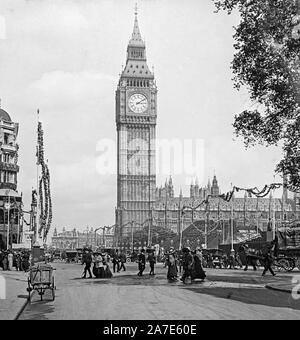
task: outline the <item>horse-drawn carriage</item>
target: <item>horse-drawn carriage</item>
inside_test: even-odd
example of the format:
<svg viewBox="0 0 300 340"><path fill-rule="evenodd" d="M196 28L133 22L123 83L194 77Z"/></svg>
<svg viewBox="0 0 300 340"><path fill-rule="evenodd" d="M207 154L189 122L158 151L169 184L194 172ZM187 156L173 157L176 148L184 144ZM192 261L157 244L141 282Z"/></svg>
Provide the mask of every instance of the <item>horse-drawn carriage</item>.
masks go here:
<svg viewBox="0 0 300 340"><path fill-rule="evenodd" d="M66 262L69 263L77 263L79 261L78 252L77 250L66 250L65 252L66 258Z"/></svg>

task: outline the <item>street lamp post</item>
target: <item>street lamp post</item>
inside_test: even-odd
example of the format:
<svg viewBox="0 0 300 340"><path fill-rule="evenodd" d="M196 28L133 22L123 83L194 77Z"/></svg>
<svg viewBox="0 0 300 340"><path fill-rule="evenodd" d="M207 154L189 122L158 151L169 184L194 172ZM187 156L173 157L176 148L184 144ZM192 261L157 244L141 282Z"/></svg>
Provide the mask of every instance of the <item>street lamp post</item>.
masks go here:
<svg viewBox="0 0 300 340"><path fill-rule="evenodd" d="M134 225L134 221L132 221L131 224L131 241L132 255L134 251L134 242L133 233Z"/></svg>
<svg viewBox="0 0 300 340"><path fill-rule="evenodd" d="M4 207L6 207L4 208L8 211L7 226L7 250L9 249L9 245L10 241L9 243L10 229L10 198L9 196L9 201L5 203Z"/></svg>
<svg viewBox="0 0 300 340"><path fill-rule="evenodd" d="M233 244L234 240L233 236L234 228L233 213L234 215L233 208L233 196L231 199L231 251L234 251L234 247Z"/></svg>
<svg viewBox="0 0 300 340"><path fill-rule="evenodd" d="M182 222L182 216L184 212L183 211L183 207L180 211L179 222L179 231L180 235L179 246L179 250L181 250L182 246L182 234L183 230L181 229L183 229Z"/></svg>

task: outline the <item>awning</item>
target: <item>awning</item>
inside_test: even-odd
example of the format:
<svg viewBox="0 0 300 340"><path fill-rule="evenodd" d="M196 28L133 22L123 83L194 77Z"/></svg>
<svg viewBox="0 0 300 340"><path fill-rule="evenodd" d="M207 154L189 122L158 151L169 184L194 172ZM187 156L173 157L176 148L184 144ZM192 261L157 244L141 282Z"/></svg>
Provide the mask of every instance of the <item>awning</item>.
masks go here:
<svg viewBox="0 0 300 340"><path fill-rule="evenodd" d="M11 189L0 189L0 196L16 197L20 198L22 196L19 194L15 191Z"/></svg>

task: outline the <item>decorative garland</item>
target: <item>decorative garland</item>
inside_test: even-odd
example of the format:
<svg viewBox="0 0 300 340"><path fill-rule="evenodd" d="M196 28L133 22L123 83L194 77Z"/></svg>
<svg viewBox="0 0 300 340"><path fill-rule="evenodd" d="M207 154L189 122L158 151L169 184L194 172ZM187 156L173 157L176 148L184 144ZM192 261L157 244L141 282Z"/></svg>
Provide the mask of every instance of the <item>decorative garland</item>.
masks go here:
<svg viewBox="0 0 300 340"><path fill-rule="evenodd" d="M38 134L37 157L37 164L41 166L42 171L42 175L39 182L39 197L40 215L40 219L39 234L41 235L43 231L43 237L45 241L47 236L50 229L52 221L52 203L50 189L50 175L48 166L45 162L44 157L44 143L43 136L44 132L43 131L41 122L38 122Z"/></svg>
<svg viewBox="0 0 300 340"><path fill-rule="evenodd" d="M256 187L252 188L241 188L234 186L233 189L225 194L221 194L213 197L218 197L222 199L227 202L230 202L234 194L234 192L244 191L251 195L253 195L257 197L258 198L263 198L267 196L271 191L272 190L280 188L280 187L284 185L280 183L272 183L269 185L265 185L262 190L260 190ZM181 210L182 210L182 214L184 214L184 210L195 210L201 206L201 205L206 204L206 208L209 203L209 199L214 196L208 195L206 199L205 199L197 205L193 207L187 206L183 206ZM299 192L291 189L296 189L285 185L285 187L294 192Z"/></svg>

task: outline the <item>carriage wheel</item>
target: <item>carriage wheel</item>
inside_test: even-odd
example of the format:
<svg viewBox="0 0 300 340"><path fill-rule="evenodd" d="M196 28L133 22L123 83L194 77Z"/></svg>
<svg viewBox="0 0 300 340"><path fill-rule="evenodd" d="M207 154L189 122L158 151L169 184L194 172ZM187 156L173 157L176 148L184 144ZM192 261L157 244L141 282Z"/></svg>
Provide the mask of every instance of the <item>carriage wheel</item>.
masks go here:
<svg viewBox="0 0 300 340"><path fill-rule="evenodd" d="M288 259L281 258L283 259L280 259L275 262L277 262L276 264L277 268L281 271L290 271L290 263Z"/></svg>
<svg viewBox="0 0 300 340"><path fill-rule="evenodd" d="M288 259L289 263L289 270L287 271L292 271L295 267L295 260L292 258L290 258Z"/></svg>
<svg viewBox="0 0 300 340"><path fill-rule="evenodd" d="M300 258L297 258L295 264L295 265L300 271Z"/></svg>

